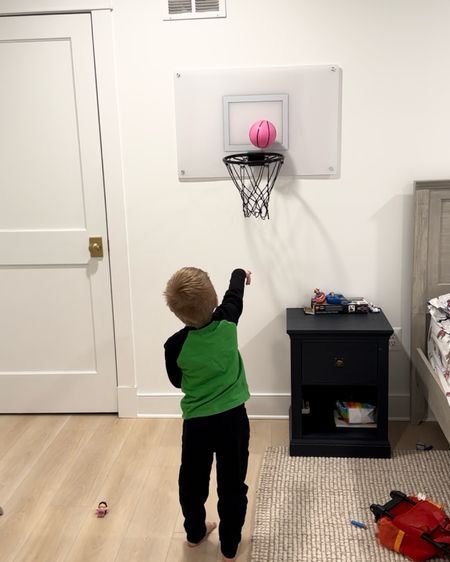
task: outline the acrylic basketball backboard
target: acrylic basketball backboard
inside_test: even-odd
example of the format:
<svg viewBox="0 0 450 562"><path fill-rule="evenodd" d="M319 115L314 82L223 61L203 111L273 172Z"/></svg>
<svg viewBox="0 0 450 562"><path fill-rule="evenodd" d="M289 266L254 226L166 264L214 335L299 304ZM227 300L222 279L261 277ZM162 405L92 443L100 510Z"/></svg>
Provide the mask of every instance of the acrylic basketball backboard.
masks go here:
<svg viewBox="0 0 450 562"><path fill-rule="evenodd" d="M341 69L335 65L199 70L180 70L175 73L175 106L178 164L178 175L180 180L203 180L229 178L228 173L223 164L222 157L233 153L255 150L248 137L249 126L259 119L267 119L275 125L278 137L269 150L283 154L285 161L279 175L307 177L338 177L340 164L341 78Z"/></svg>

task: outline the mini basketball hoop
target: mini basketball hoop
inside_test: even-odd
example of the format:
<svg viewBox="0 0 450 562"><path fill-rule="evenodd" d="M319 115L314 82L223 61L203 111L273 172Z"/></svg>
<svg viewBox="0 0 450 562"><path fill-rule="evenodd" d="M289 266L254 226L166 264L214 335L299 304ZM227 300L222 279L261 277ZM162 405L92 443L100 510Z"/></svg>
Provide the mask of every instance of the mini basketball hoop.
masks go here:
<svg viewBox="0 0 450 562"><path fill-rule="evenodd" d="M278 153L266 152L249 152L247 153L235 154L224 157L223 159L231 178L241 195L243 211L245 218L251 215L264 219L269 218L269 201L271 192L284 160L284 156Z"/></svg>

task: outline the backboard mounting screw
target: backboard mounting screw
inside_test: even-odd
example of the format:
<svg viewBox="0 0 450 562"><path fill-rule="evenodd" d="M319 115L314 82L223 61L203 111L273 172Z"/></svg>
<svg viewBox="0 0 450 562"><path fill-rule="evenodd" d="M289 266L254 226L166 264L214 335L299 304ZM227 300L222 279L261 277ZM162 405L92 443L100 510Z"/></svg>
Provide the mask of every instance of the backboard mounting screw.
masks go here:
<svg viewBox="0 0 450 562"><path fill-rule="evenodd" d="M179 78L181 77L181 74L180 73L176 73L176 77Z"/></svg>
<svg viewBox="0 0 450 562"><path fill-rule="evenodd" d="M334 172L334 167L331 166L327 169L331 172Z"/></svg>
<svg viewBox="0 0 450 562"><path fill-rule="evenodd" d="M335 72L336 71L336 67L332 66L331 69L332 72Z"/></svg>
<svg viewBox="0 0 450 562"><path fill-rule="evenodd" d="M185 175L185 170L180 170L180 175Z"/></svg>

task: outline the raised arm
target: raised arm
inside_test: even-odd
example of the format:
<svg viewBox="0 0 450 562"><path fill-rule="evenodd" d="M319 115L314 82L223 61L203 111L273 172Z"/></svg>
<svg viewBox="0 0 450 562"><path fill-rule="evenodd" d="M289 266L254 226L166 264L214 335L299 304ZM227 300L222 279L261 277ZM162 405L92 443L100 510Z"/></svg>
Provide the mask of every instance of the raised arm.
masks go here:
<svg viewBox="0 0 450 562"><path fill-rule="evenodd" d="M229 286L224 296L222 303L218 306L214 312L213 317L214 320L227 320L237 324L243 309L243 304L244 284L250 284L251 278L250 272L242 269L235 269L231 275Z"/></svg>

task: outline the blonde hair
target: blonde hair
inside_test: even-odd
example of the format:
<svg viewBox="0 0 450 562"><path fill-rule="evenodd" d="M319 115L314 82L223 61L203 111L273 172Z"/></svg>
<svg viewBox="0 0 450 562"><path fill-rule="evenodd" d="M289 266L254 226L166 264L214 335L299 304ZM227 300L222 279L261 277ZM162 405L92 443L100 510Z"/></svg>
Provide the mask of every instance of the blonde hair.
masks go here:
<svg viewBox="0 0 450 562"><path fill-rule="evenodd" d="M213 312L218 303L216 292L207 273L200 269L193 267L184 267L173 274L167 284L164 294L167 304L170 309L184 324L199 328L207 324L211 320Z"/></svg>

